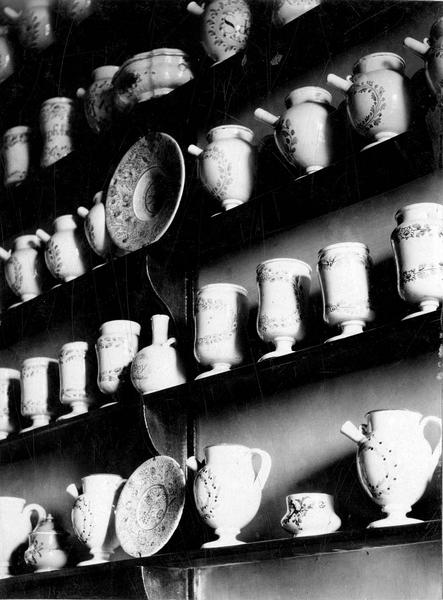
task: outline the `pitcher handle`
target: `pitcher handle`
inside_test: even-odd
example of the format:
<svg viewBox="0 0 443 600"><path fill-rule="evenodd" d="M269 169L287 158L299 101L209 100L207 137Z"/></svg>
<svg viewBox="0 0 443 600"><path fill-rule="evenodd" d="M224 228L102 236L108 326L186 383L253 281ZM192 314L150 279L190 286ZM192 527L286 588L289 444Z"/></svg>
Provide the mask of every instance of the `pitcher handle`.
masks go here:
<svg viewBox="0 0 443 600"><path fill-rule="evenodd" d="M32 511L36 512L38 516L37 522L35 526L32 531L34 532L46 518L47 516L45 509L40 505L36 503L32 503L25 506L22 512L24 514L28 513L30 519Z"/></svg>
<svg viewBox="0 0 443 600"><path fill-rule="evenodd" d="M255 481L259 480L258 482L262 490L269 475L272 464L272 460L269 454L266 451L256 448L251 449L251 454L253 455L255 454L261 456L261 465L259 470L256 476Z"/></svg>
<svg viewBox="0 0 443 600"><path fill-rule="evenodd" d="M421 432L424 437L424 430L427 424L431 422L435 423L439 426L440 430L440 437L436 445L432 454L431 461L431 466L432 468L429 475L429 480L431 478L440 458L442 450L442 423L441 419L435 416L425 416L421 421L419 426Z"/></svg>

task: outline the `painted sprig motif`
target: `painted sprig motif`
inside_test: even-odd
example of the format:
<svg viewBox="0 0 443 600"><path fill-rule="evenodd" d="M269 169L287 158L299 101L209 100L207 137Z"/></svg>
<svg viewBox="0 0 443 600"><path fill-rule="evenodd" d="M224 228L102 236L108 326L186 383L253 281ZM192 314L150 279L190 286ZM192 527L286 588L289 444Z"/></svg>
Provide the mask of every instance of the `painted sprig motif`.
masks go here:
<svg viewBox="0 0 443 600"><path fill-rule="evenodd" d="M219 47L224 53L229 54L234 53L243 48L246 44L248 38L250 27L250 12L248 7L244 0L221 0L211 4L207 12L206 23L208 36L215 47Z"/></svg>
<svg viewBox="0 0 443 600"><path fill-rule="evenodd" d="M354 121L354 125L361 133L366 134L371 129L381 124L383 112L386 108L385 88L371 80L366 81L358 82L353 84L349 91L350 96L355 96L363 94L368 94L372 103L368 113L364 118Z"/></svg>

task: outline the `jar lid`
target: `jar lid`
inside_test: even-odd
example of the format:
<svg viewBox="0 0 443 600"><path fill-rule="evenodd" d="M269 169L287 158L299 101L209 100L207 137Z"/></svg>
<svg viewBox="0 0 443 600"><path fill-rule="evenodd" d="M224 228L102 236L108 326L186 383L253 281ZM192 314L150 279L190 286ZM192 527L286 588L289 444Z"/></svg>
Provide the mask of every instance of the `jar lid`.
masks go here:
<svg viewBox="0 0 443 600"><path fill-rule="evenodd" d="M41 533L56 532L54 522L54 520L51 514L48 514L47 517L41 524L34 532L35 534L36 532Z"/></svg>

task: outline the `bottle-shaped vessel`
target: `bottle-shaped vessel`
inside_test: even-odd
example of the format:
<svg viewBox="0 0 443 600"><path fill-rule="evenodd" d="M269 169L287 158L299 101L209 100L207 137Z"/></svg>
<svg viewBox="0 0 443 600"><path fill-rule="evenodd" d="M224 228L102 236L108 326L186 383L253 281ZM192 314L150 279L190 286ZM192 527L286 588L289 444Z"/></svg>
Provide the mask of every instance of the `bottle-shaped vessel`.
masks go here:
<svg viewBox="0 0 443 600"><path fill-rule="evenodd" d="M94 132L98 134L108 130L111 126L112 122L114 102L114 92L112 80L119 67L112 65L105 65L95 69L92 73L92 82L88 89L80 88L77 91L77 97L83 99L85 116L89 126Z"/></svg>
<svg viewBox="0 0 443 600"><path fill-rule="evenodd" d="M7 251L0 247L0 259L4 261L5 277L8 285L15 295L19 296L22 301L26 301L31 299L42 293L45 270L41 240L35 235L24 235L16 238L13 243L12 251Z"/></svg>
<svg viewBox="0 0 443 600"><path fill-rule="evenodd" d="M29 536L29 545L24 554L24 558L26 563L35 569L35 572L45 572L54 570L58 570L64 567L67 561L67 553L61 548L60 541L63 534L55 529L54 521L52 515L48 514L47 518L38 526L34 530Z"/></svg>
<svg viewBox="0 0 443 600"><path fill-rule="evenodd" d="M199 465L194 456L187 460L188 467L197 472L194 483L194 496L198 512L207 525L214 529L218 539L212 542L205 543L202 547L209 548L242 544L237 538L240 530L248 524L255 516L260 506L262 491L268 477L271 467L271 458L266 451L255 448L251 449L243 445L231 444L221 444L206 447L204 451L205 460L203 465ZM254 467L253 460L255 456L259 456L261 460L260 469L256 472Z"/></svg>

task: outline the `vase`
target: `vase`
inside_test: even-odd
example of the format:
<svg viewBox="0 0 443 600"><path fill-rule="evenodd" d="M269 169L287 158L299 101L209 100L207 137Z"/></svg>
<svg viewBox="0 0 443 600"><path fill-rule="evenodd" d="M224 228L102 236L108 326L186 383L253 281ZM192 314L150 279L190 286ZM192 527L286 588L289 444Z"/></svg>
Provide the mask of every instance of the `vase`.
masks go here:
<svg viewBox="0 0 443 600"><path fill-rule="evenodd" d="M9 571L12 559L16 550L26 541L28 536L32 529L31 517L34 510L37 514L37 523L36 528L46 517L46 513L43 507L37 504L30 504L25 506L26 501L22 498L14 497L0 496L0 537L1 541L0 548L0 578L10 577Z"/></svg>
<svg viewBox="0 0 443 600"><path fill-rule="evenodd" d="M405 516L411 511L411 507L421 498L433 474L441 455L441 419L433 416L424 417L420 413L404 409L373 410L366 414L367 422L358 428L348 421L341 428L342 433L358 444L357 453L357 469L359 479L365 491L387 516L371 523L368 527L373 528L403 525L422 521ZM433 451L424 434L425 427L430 423L437 425L440 431L440 438Z"/></svg>
<svg viewBox="0 0 443 600"><path fill-rule="evenodd" d="M156 314L151 318L152 330L152 344L139 351L132 362L131 369L131 380L133 385L140 394L148 394L158 390L182 384L186 381L183 365L177 352L173 346L176 342L175 337L168 338L168 332L169 316L160 314Z"/></svg>
<svg viewBox="0 0 443 600"><path fill-rule="evenodd" d="M70 484L66 490L75 500L71 513L71 518L74 531L80 541L86 544L93 558L79 562L78 566L93 565L108 562L114 551L119 545L115 530L115 507L118 493L125 480L115 474L95 474L82 478L82 485L83 493L80 495L75 484Z"/></svg>
<svg viewBox="0 0 443 600"><path fill-rule="evenodd" d="M332 495L323 493L303 492L286 496L287 510L281 521L282 527L287 531L293 534L294 537L301 537L313 535L322 535L331 533L339 529L341 525L341 519L334 513L334 500Z"/></svg>
<svg viewBox="0 0 443 600"><path fill-rule="evenodd" d="M214 199L220 203L225 211L247 202L252 194L256 171L256 147L252 144L253 138L253 132L246 127L235 125L223 125L210 130L207 135L208 143L204 149L194 145L188 146L188 152L198 157L199 176L203 184Z"/></svg>
<svg viewBox="0 0 443 600"><path fill-rule="evenodd" d="M429 38L425 38L422 43L411 37L404 38L404 45L425 61L425 71L427 81L431 90L437 98L440 103L442 99L443 79L443 17L439 17L432 25Z"/></svg>
<svg viewBox="0 0 443 600"><path fill-rule="evenodd" d="M242 544L236 537L245 526L255 517L260 505L262 492L271 468L271 458L267 452L256 448L251 449L243 445L229 444L219 444L205 447L205 462L200 466L193 456L186 463L191 470L198 471L194 481L194 496L197 509L200 515L207 525L214 529L218 539L214 541L203 544L202 548L211 548ZM261 463L260 469L256 472L252 461L256 456L260 457Z"/></svg>
<svg viewBox="0 0 443 600"><path fill-rule="evenodd" d="M328 83L346 94L348 115L352 125L357 132L372 142L364 148L370 147L407 131L409 127L411 116L411 95L409 79L404 76L405 64L403 59L396 54L388 52L379 52L362 57L354 64L353 75L344 79L331 74L327 78Z"/></svg>
<svg viewBox="0 0 443 600"><path fill-rule="evenodd" d="M16 186L22 183L27 177L29 173L30 155L30 145L31 131L30 127L24 126L16 126L7 130L3 135L2 154L4 173L4 184L6 187L11 186Z"/></svg>
<svg viewBox="0 0 443 600"><path fill-rule="evenodd" d="M368 248L364 244L357 242L343 242L329 245L320 250L317 268L323 300L323 317L325 322L332 327L340 326L342 334L330 338L326 341L333 341L357 334L362 332L367 323L373 321L375 317L372 302L370 283L370 273L372 266Z"/></svg>
<svg viewBox="0 0 443 600"><path fill-rule="evenodd" d="M21 415L32 419L32 426L22 429L21 432L29 431L42 426L48 425L52 416L56 413L56 403L55 399L58 394L58 386L59 382L58 373L58 361L54 359L46 357L32 357L24 360L21 372Z"/></svg>
<svg viewBox="0 0 443 600"><path fill-rule="evenodd" d="M102 201L103 196L103 192L99 192L94 196L93 205L89 210L83 207L77 208L77 214L84 219L84 229L86 238L92 250L100 257L110 257L112 250L112 243L106 226L105 207Z"/></svg>
<svg viewBox="0 0 443 600"><path fill-rule="evenodd" d="M0 83L1 83L10 77L13 73L15 68L14 62L14 56L9 39L9 27L4 25L0 27Z"/></svg>
<svg viewBox="0 0 443 600"><path fill-rule="evenodd" d="M17 429L19 408L20 378L20 371L8 368L0 368L0 440L6 439L10 433Z"/></svg>
<svg viewBox="0 0 443 600"><path fill-rule="evenodd" d="M41 229L36 230L36 234L42 241L46 243L45 256L46 264L50 272L55 278L65 282L73 280L86 272L89 265L88 257L84 243L79 234L76 221L73 215L64 215L54 219L54 234L51 236Z"/></svg>
<svg viewBox="0 0 443 600"><path fill-rule="evenodd" d="M8 285L14 294L20 297L21 301L27 301L32 299L42 293L45 274L45 267L42 254L41 241L36 235L24 235L16 238L13 243L13 247L12 251L7 251L0 247L0 259L4 261L4 267L5 277Z"/></svg>
<svg viewBox="0 0 443 600"><path fill-rule="evenodd" d="M321 0L274 0L272 19L272 23L277 27L282 27L288 23L321 4Z"/></svg>
<svg viewBox="0 0 443 600"><path fill-rule="evenodd" d="M67 555L60 545L61 533L55 530L52 514L48 514L47 518L38 525L29 536L29 545L24 554L25 563L34 568L34 573L45 572L62 569L67 561Z"/></svg>
<svg viewBox="0 0 443 600"><path fill-rule="evenodd" d="M414 305L419 305L420 310L411 314L407 318L437 310L443 298L443 205L435 203L415 203L401 207L395 214L397 226L392 233L391 242L395 258L397 274L397 286L400 297L407 302Z"/></svg>
<svg viewBox="0 0 443 600"><path fill-rule="evenodd" d="M116 393L129 378L130 365L138 350L138 345L141 326L136 322L128 320L114 320L104 323L100 328L100 336L97 341L96 348L98 367L98 386L102 393L110 395Z"/></svg>
<svg viewBox="0 0 443 600"><path fill-rule="evenodd" d="M251 12L248 3L244 0L213 0L205 3L203 7L193 1L186 6L189 12L201 18L201 39L203 47L210 58L218 63L234 55L241 50L245 48L248 40L251 24Z"/></svg>
<svg viewBox="0 0 443 600"><path fill-rule="evenodd" d="M68 414L60 416L58 420L69 418L88 412L90 406L94 401L90 391L90 386L92 375L92 366L90 363L88 352L89 348L88 343L83 341L65 343L62 347L59 356L60 386L60 403L72 409Z"/></svg>
<svg viewBox="0 0 443 600"><path fill-rule="evenodd" d="M7 17L17 25L19 33L19 37L21 44L31 51L42 51L49 47L54 41L53 27L50 9L51 7L51 0L27 0L23 4L23 10L17 11L8 6L3 9Z"/></svg>
<svg viewBox="0 0 443 600"><path fill-rule="evenodd" d="M92 73L93 80L87 91L83 88L78 88L77 93L77 97L83 100L84 111L87 122L89 126L95 133L99 134L109 130L112 124L114 103L114 89L112 84L112 80L119 67L111 65L107 65L96 68Z"/></svg>
<svg viewBox="0 0 443 600"><path fill-rule="evenodd" d="M259 296L259 306L257 316L257 331L259 336L264 342L274 344L276 349L259 358L259 362L265 359L281 356L293 352L292 348L294 344L305 337L311 276L311 267L306 263L297 259L285 258L278 258L265 261L258 265L256 273Z"/></svg>
<svg viewBox="0 0 443 600"><path fill-rule="evenodd" d="M211 370L200 374L196 379L218 374L242 363L247 352L247 340L246 331L248 316L247 290L241 286L227 283L217 283L204 286L198 290L196 298L194 315L195 325L195 333L194 354L198 362L205 367L211 366Z"/></svg>
<svg viewBox="0 0 443 600"><path fill-rule="evenodd" d="M72 99L64 97L55 97L47 100L42 104L40 112L40 127L43 140L43 146L41 158L41 166L45 168L50 166L70 154L74 149L73 136L76 116L74 102Z"/></svg>
<svg viewBox="0 0 443 600"><path fill-rule="evenodd" d="M289 163L302 169L308 174L313 173L332 164L338 155L338 131L332 116L335 110L331 105L332 99L331 94L322 88L311 86L307 86L293 90L285 99L286 111L282 116L278 117L263 109L259 108L254 111L255 118L273 127L276 144L280 152Z"/></svg>

